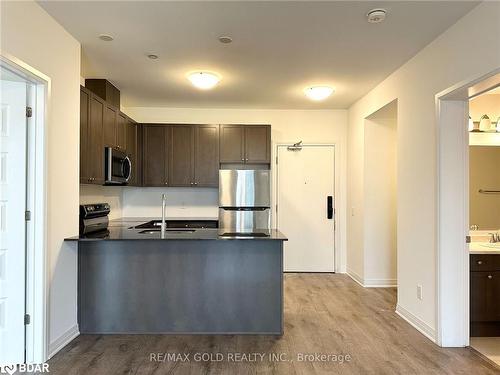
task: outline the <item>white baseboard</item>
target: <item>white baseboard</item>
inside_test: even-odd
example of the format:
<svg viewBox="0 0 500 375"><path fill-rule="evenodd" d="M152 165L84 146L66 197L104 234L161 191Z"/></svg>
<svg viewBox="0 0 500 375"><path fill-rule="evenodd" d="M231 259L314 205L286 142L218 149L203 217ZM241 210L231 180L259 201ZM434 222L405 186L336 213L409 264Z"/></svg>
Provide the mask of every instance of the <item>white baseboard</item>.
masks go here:
<svg viewBox="0 0 500 375"><path fill-rule="evenodd" d="M365 279L364 282L364 286L367 287L387 288L390 287L397 287L397 280L395 279Z"/></svg>
<svg viewBox="0 0 500 375"><path fill-rule="evenodd" d="M346 270L347 275L351 277L355 282L364 287L364 281L362 277L354 271L351 269L347 268L347 272Z"/></svg>
<svg viewBox="0 0 500 375"><path fill-rule="evenodd" d="M435 329L430 326L419 318L398 304L396 307L396 312L400 317L406 321L421 333L433 342L436 343L436 333Z"/></svg>
<svg viewBox="0 0 500 375"><path fill-rule="evenodd" d="M80 334L78 325L74 325L59 337L55 340L49 344L49 353L48 360L52 357L70 342Z"/></svg>
<svg viewBox="0 0 500 375"><path fill-rule="evenodd" d="M372 287L376 287L380 288L387 287L397 287L397 280L395 279L365 279L351 269L347 269L347 274L356 282L362 286L367 288Z"/></svg>

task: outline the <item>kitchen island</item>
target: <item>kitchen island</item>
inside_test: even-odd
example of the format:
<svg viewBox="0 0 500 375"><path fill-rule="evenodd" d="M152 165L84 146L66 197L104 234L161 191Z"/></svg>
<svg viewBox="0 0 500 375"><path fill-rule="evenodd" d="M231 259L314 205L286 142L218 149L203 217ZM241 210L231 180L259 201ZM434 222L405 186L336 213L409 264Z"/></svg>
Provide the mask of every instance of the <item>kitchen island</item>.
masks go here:
<svg viewBox="0 0 500 375"><path fill-rule="evenodd" d="M68 238L67 241L78 241L78 317L80 333L159 333L182 334L260 334L283 335L283 242L287 239L277 230L244 235L227 233L220 229L168 229L163 239L158 231L141 229L127 220L121 225L110 225L108 231L95 235Z"/></svg>

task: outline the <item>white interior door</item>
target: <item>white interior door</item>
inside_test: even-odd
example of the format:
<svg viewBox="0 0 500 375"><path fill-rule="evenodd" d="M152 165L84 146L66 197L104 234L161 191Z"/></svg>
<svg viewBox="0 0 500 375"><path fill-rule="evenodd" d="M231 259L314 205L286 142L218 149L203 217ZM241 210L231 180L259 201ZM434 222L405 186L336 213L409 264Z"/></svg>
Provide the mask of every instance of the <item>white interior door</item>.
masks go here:
<svg viewBox="0 0 500 375"><path fill-rule="evenodd" d="M331 197L332 209L334 208L334 188L335 174L334 145L304 145L300 151L291 151L285 146L278 146L278 164L277 221L278 229L288 237L289 241L285 242L284 255L284 270L290 272L335 272L335 234L334 213L328 218L328 197Z"/></svg>
<svg viewBox="0 0 500 375"><path fill-rule="evenodd" d="M25 242L26 224L25 220L26 200L26 169L27 129L26 107L27 99L27 82L0 66L0 197L0 363L23 363L25 347L25 328L24 324L25 304L25 271L26 251Z"/></svg>

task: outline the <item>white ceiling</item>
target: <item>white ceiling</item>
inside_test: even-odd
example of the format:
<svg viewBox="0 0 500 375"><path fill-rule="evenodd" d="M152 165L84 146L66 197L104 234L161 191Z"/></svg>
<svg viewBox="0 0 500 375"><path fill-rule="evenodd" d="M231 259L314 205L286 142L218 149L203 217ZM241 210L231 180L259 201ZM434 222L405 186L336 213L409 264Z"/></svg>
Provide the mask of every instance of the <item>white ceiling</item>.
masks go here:
<svg viewBox="0 0 500 375"><path fill-rule="evenodd" d="M255 2L129 2L125 1L99 2L53 1L39 4L82 43L82 75L86 78L107 78L121 89L123 106L215 107L236 108L346 108L380 82L474 7L478 2L459 1L411 2L310 2ZM214 70L224 77L216 90L200 91L193 88L185 77L186 72L199 69ZM304 87L312 84L328 84L336 87L336 93L324 102L310 102L302 93ZM388 10L387 20L380 24L368 24L364 15L370 10L379 6ZM222 35L230 35L234 40L232 44L221 44L216 38ZM98 34L112 34L116 39L110 43L98 40ZM153 61L145 57L149 53L159 54L160 59Z"/></svg>

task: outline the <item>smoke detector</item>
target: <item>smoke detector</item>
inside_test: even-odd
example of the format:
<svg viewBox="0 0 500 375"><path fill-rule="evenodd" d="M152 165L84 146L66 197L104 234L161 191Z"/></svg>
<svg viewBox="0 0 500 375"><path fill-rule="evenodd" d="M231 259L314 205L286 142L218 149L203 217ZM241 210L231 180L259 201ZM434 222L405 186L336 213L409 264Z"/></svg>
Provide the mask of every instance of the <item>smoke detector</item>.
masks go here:
<svg viewBox="0 0 500 375"><path fill-rule="evenodd" d="M114 40L114 37L108 34L100 34L99 37L100 40L104 41L109 42Z"/></svg>
<svg viewBox="0 0 500 375"><path fill-rule="evenodd" d="M385 9L374 9L370 11L369 11L366 16L369 23L379 23L385 20L387 12Z"/></svg>
<svg viewBox="0 0 500 375"><path fill-rule="evenodd" d="M226 44L228 44L232 42L232 38L229 36L220 36L218 39L221 43Z"/></svg>

